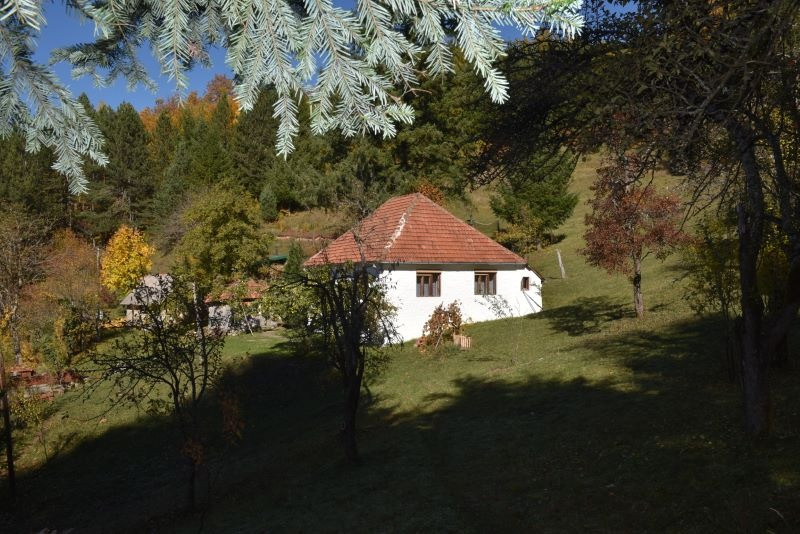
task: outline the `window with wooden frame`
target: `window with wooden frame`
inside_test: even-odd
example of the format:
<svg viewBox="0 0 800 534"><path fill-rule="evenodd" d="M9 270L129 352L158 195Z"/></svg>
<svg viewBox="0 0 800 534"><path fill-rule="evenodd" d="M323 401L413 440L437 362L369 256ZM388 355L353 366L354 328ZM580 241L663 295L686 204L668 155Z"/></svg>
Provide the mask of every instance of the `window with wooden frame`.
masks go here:
<svg viewBox="0 0 800 534"><path fill-rule="evenodd" d="M416 276L416 297L439 297L441 293L441 273L429 272L418 272Z"/></svg>
<svg viewBox="0 0 800 534"><path fill-rule="evenodd" d="M522 277L521 284L521 290L524 291L529 291L530 287L530 277L525 276L527 277Z"/></svg>
<svg viewBox="0 0 800 534"><path fill-rule="evenodd" d="M474 295L496 295L496 272L476 272L474 280Z"/></svg>

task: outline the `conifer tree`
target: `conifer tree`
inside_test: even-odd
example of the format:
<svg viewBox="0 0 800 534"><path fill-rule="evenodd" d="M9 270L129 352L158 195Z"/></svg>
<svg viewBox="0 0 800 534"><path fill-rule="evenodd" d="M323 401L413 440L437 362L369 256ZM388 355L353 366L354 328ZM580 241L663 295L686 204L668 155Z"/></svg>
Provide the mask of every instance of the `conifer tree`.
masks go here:
<svg viewBox="0 0 800 534"><path fill-rule="evenodd" d="M512 233L522 237L523 243L518 243L519 252L525 253L553 237L551 233L568 219L577 204L578 196L569 190L575 159L572 154L566 153L560 158L550 158L545 153L531 159L531 168L511 167L496 183L496 193L491 200L491 206L494 213L507 221L513 226Z"/></svg>
<svg viewBox="0 0 800 534"><path fill-rule="evenodd" d="M136 110L129 103L122 103L112 116L113 118L103 131L106 138L106 153L109 159L109 163L106 168L107 182L113 184L115 203L114 209L118 212L122 222L139 226L143 225L150 197L153 193L152 163L149 150L149 137Z"/></svg>
<svg viewBox="0 0 800 534"><path fill-rule="evenodd" d="M105 242L122 223L146 228L150 221L150 204L155 188L152 157L150 150L150 136L144 128L138 113L129 103L123 103L115 110L103 104L95 111L84 94L81 100L89 116L93 118L100 127L105 137L104 148L108 156L108 165L102 166L87 162L84 170L91 184L78 198L79 211L77 215L79 230L85 235Z"/></svg>
<svg viewBox="0 0 800 534"><path fill-rule="evenodd" d="M152 163L152 170L155 187L159 187L164 178L166 171L171 164L175 155L179 132L173 124L170 114L163 110L158 116L150 140L150 151Z"/></svg>
<svg viewBox="0 0 800 534"><path fill-rule="evenodd" d="M66 178L52 169L53 153L47 148L35 154L25 153L25 139L16 131L5 139L0 140L0 200L4 204L12 204L24 206L29 212L40 216L55 226L66 226L70 224L71 211L71 202Z"/></svg>
<svg viewBox="0 0 800 534"><path fill-rule="evenodd" d="M274 92L268 89L263 89L260 93L252 109L239 115L233 132L231 143L232 174L239 183L253 195L259 194L260 190L264 187L266 169L272 165L276 158L275 152L271 148L271 142L275 136L277 128L277 122L272 116L272 107L274 100Z"/></svg>
<svg viewBox="0 0 800 534"><path fill-rule="evenodd" d="M198 62L209 62L209 48L218 44L228 47L227 61L236 76L235 96L244 111L253 107L261 87L272 84L277 95L273 110L279 119L276 143L279 154L290 154L299 129L298 103L306 98L313 108L309 122L317 135L337 128L347 135L371 132L393 137L398 124L413 121L413 110L399 97L419 85L417 62L424 56L424 70L435 77L452 70L452 55L447 43L454 42L485 83L485 88L495 103L507 100L507 82L494 63L503 53L504 45L497 26L512 25L530 34L547 25L570 37L582 26L581 0L486 0L463 2L446 0L378 2L374 0L359 0L352 12L324 0L307 0L300 5L286 0L273 2L180 0L167 8L162 2L143 3L133 0L112 2L70 2L69 7L95 23L98 40L58 49L50 60L70 62L74 76L90 75L102 85L124 76L130 84L154 85L137 54L139 42L150 41L163 70L184 90L188 84L187 71ZM7 136L16 124L31 141L26 148L36 152L43 144L53 149L57 157L55 168L68 176L73 192L84 191L86 183L80 159L84 155L102 165L106 160L101 150L102 136L82 107L57 80L51 68L33 62L35 39L45 24L42 3L35 0L20 0L0 6L0 81L0 136Z"/></svg>
<svg viewBox="0 0 800 534"><path fill-rule="evenodd" d="M207 120L202 117L194 117L193 124L194 129L192 146L189 155L191 160L190 167L190 172L194 181L199 184L210 185L230 176L232 165L230 153L230 140L232 132L232 113L227 99L223 98L218 101L211 115Z"/></svg>

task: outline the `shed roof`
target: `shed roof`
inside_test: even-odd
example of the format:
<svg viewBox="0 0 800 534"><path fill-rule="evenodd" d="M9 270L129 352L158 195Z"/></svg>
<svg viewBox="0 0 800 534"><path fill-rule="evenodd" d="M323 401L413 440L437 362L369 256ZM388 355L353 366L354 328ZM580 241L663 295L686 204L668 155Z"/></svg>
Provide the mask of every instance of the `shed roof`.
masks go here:
<svg viewBox="0 0 800 534"><path fill-rule="evenodd" d="M342 235L305 262L306 267L324 264L338 264L361 261L362 257L365 261L381 263L419 263L442 264L454 263L487 264L509 264L526 265L526 260L501 245L455 216L420 193L413 193L388 200L351 230Z"/></svg>
<svg viewBox="0 0 800 534"><path fill-rule="evenodd" d="M172 277L168 274L159 274L155 275L147 275L141 278L136 287L126 295L120 303L121 306L138 306L150 304L160 301L162 297L162 293L170 289L172 282Z"/></svg>

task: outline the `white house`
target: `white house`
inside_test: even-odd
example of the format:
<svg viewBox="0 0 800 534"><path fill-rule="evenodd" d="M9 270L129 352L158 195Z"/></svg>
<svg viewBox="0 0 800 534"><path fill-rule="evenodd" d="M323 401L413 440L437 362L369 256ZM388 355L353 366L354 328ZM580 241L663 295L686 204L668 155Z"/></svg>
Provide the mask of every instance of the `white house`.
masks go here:
<svg viewBox="0 0 800 534"><path fill-rule="evenodd" d="M389 298L397 308L396 328L404 340L421 337L423 326L437 305L459 301L466 322L476 322L535 313L542 310L541 277L528 266L526 260L478 231L420 193L391 198L350 231L337 238L324 249L307 260L305 265L340 264L363 260L375 264L388 289Z"/></svg>

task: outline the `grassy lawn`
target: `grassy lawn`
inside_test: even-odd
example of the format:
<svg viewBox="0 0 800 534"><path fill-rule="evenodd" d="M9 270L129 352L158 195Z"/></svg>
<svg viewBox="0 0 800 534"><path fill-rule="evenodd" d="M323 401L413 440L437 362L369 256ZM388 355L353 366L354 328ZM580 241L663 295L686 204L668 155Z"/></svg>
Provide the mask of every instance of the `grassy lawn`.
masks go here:
<svg viewBox="0 0 800 534"><path fill-rule="evenodd" d="M245 423L242 442L231 446L217 444L207 462L201 486L207 491L203 515L178 513L186 495L177 447L166 422L128 408L105 414L101 397L82 399L73 393L58 399L49 425L50 459L45 462L34 439L21 448L19 482L25 507L0 517L0 532L75 528L79 531L278 532L509 531L564 532L800 532L800 391L796 371L774 377L775 428L770 440L752 443L741 434L739 391L725 381L722 366L723 332L718 322L694 317L683 299L676 256L665 263L647 261L643 281L648 314L642 321L633 318L629 283L586 265L577 253L594 160L579 166L574 186L582 199L559 244L531 255L531 265L549 278L544 287L545 312L529 317L468 326L474 349L422 356L411 346L396 348L384 373L370 382L358 435L364 462L356 468L344 463L338 440L340 393L335 376L321 360L293 355L279 334L230 337L225 350ZM562 251L568 278L560 280L554 249Z"/></svg>

